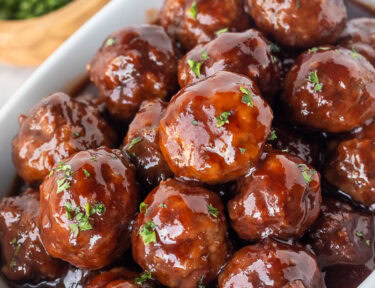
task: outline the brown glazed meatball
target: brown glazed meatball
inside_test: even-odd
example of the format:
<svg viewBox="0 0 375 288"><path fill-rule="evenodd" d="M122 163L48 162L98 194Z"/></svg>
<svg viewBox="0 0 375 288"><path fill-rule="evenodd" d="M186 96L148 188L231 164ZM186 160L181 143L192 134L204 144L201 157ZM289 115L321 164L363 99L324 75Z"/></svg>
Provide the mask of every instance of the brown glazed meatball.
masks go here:
<svg viewBox="0 0 375 288"><path fill-rule="evenodd" d="M375 116L375 69L365 58L354 52L343 48L339 49L332 47L325 46L312 49L304 53L298 57L296 63L288 74L285 80L285 90L282 97L285 102L287 115L297 124L313 129L331 132L339 132L348 131L363 124L367 120Z"/></svg>
<svg viewBox="0 0 375 288"><path fill-rule="evenodd" d="M347 16L347 12L343 0L311 0L307 1L299 0L293 0L289 1L281 0L247 0L249 7L249 13L254 20L258 28L265 33L272 36L279 43L286 46L305 48L323 44L334 43L338 38L345 27Z"/></svg>
<svg viewBox="0 0 375 288"><path fill-rule="evenodd" d="M186 50L190 50L198 44L207 42L215 38L218 31L244 31L250 27L250 22L248 17L244 10L244 0L228 0L224 1L220 0L165 0L164 5L162 8L160 17L161 25L166 29L167 33L178 40Z"/></svg>
<svg viewBox="0 0 375 288"><path fill-rule="evenodd" d="M39 184L50 171L54 164L71 155L79 151L102 146L112 147L116 142L116 136L114 132L111 128L101 117L97 107L78 101L63 93L56 93L44 98L24 115L19 116L20 129L17 135L13 140L12 144L13 150L13 162L19 175L28 183L33 184Z"/></svg>
<svg viewBox="0 0 375 288"><path fill-rule="evenodd" d="M374 221L372 215L361 212L356 210L349 205L330 198L325 198L321 208L321 213L318 219L313 225L308 234L308 242L311 246L317 256L319 264L322 269L331 265L344 264L364 264L374 257L373 251L374 241Z"/></svg>
<svg viewBox="0 0 375 288"><path fill-rule="evenodd" d="M248 240L254 241L271 236L283 239L295 237L300 238L304 233L317 218L319 214L321 201L320 177L319 173L299 158L291 155L280 153L269 153L252 174L241 181L238 186L239 194L233 199L228 202L228 210L232 226L241 238Z"/></svg>
<svg viewBox="0 0 375 288"><path fill-rule="evenodd" d="M44 248L40 238L39 230L36 224L36 219L39 212L39 190L28 189L23 195L15 197L3 198L0 203L0 228L2 264L2 273L8 278L14 281L21 282L39 282L42 280L52 280L63 275L67 269L66 263L54 258L50 257Z"/></svg>
<svg viewBox="0 0 375 288"><path fill-rule="evenodd" d="M351 196L352 199L369 207L375 203L375 138L365 138L363 139L354 139L341 142L338 146L336 151L328 160L325 166L324 177L332 184L347 194Z"/></svg>
<svg viewBox="0 0 375 288"><path fill-rule="evenodd" d="M85 288L138 288L142 287L143 288L147 288L156 287L150 280L151 276L149 272L144 272L143 274L139 274L128 270L124 268L120 267L121 268L115 268L108 271L102 273L98 275L88 282L85 286Z"/></svg>
<svg viewBox="0 0 375 288"><path fill-rule="evenodd" d="M312 254L302 248L270 240L265 242L245 247L235 253L223 271L219 276L219 288L226 288L259 287L266 288L285 288L289 287L318 288L324 288L321 273L319 270L316 259Z"/></svg>
<svg viewBox="0 0 375 288"><path fill-rule="evenodd" d="M182 288L197 287L198 283L206 284L214 280L227 259L228 249L227 228L223 205L218 195L206 189L185 184L172 179L164 181L150 193L140 206L140 213L136 221L132 236L132 254L135 261L144 269L152 272L152 276L164 285L170 287L178 287Z"/></svg>
<svg viewBox="0 0 375 288"><path fill-rule="evenodd" d="M147 190L150 190L157 186L160 182L174 176L169 168L161 152L159 142L159 122L168 104L160 99L154 99L152 100L147 100L142 103L140 109L131 123L125 139L124 140L122 145L123 151L129 155L137 168L138 178L143 185L147 186Z"/></svg>
<svg viewBox="0 0 375 288"><path fill-rule="evenodd" d="M115 118L126 121L132 120L143 100L153 98L159 98L163 99L176 90L177 82L177 58L175 45L165 32L163 28L155 25L140 25L127 27L109 36L95 56L93 60L88 64L87 68L91 81L99 88L100 96L105 102L109 111Z"/></svg>
<svg viewBox="0 0 375 288"><path fill-rule="evenodd" d="M272 145L273 149L279 150L290 154L296 156L297 156L315 168L320 168L321 164L323 160L323 153L321 152L321 148L319 144L322 142L322 139L312 137L294 129L290 129L287 125L279 125L273 128L270 136L267 141Z"/></svg>
<svg viewBox="0 0 375 288"><path fill-rule="evenodd" d="M40 188L41 194L40 214L38 218L38 225L41 231L41 237L48 252L53 256L64 260L82 269L99 269L107 265L130 246L130 237L129 226L135 215L137 202L137 189L134 168L123 157L120 150L111 150L105 147L94 150L89 150L80 152L55 165L49 176L45 179Z"/></svg>
<svg viewBox="0 0 375 288"><path fill-rule="evenodd" d="M276 46L265 39L261 33L251 29L241 33L224 33L205 45L198 45L180 60L178 72L180 86L184 87L192 83L210 76L219 71L227 71L242 74L248 77L256 82L263 96L273 96L280 88L280 70L278 64L278 60L272 53ZM191 69L189 64L192 60L197 63L201 63L201 67L197 70Z"/></svg>
<svg viewBox="0 0 375 288"><path fill-rule="evenodd" d="M353 19L347 23L347 25L339 40L338 45L345 47L351 50L352 49L365 57L375 66L375 19L371 18L356 18L358 19Z"/></svg>
<svg viewBox="0 0 375 288"><path fill-rule="evenodd" d="M257 86L249 78L236 74L222 71L183 89L172 99L160 123L160 143L162 152L169 166L175 175L211 184L228 182L246 173L252 164L256 164L266 140L269 134L273 117L272 110L260 95Z"/></svg>

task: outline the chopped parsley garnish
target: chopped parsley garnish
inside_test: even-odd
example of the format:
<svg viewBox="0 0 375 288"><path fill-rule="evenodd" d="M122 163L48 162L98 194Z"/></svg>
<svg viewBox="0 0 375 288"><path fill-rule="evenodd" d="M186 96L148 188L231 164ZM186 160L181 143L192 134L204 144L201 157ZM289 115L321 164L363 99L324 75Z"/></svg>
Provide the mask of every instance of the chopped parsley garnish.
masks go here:
<svg viewBox="0 0 375 288"><path fill-rule="evenodd" d="M362 238L363 240L364 234L364 233L360 231L358 231L355 233L358 238Z"/></svg>
<svg viewBox="0 0 375 288"><path fill-rule="evenodd" d="M240 89L240 90L244 95L243 94L241 102L249 106L249 107L253 107L253 95L250 91L250 90L246 88L241 86Z"/></svg>
<svg viewBox="0 0 375 288"><path fill-rule="evenodd" d="M55 193L59 194L61 192L66 190L70 188L70 180L63 178L65 179L61 179L57 180L57 192Z"/></svg>
<svg viewBox="0 0 375 288"><path fill-rule="evenodd" d="M218 128L224 126L225 124L229 124L229 122L228 118L231 114L231 112L224 112L219 116L217 118L217 122L216 127Z"/></svg>
<svg viewBox="0 0 375 288"><path fill-rule="evenodd" d="M144 243L147 247L152 242L156 243L156 231L155 233L156 224L151 220L141 226L138 232L139 235L141 236Z"/></svg>
<svg viewBox="0 0 375 288"><path fill-rule="evenodd" d="M132 148L137 144L143 140L143 138L141 137L135 137L135 139L134 137L126 147L126 150L130 150Z"/></svg>
<svg viewBox="0 0 375 288"><path fill-rule="evenodd" d="M97 159L95 155L91 157L90 160L94 162L97 162Z"/></svg>
<svg viewBox="0 0 375 288"><path fill-rule="evenodd" d="M141 204L140 202L139 209L140 213L141 213L145 212L143 213L147 214L147 210L148 206L146 203L142 202Z"/></svg>
<svg viewBox="0 0 375 288"><path fill-rule="evenodd" d="M217 217L219 213L218 209L217 209L211 205L209 204L208 203L207 207L209 214L215 218L217 218Z"/></svg>
<svg viewBox="0 0 375 288"><path fill-rule="evenodd" d="M329 47L314 47L308 50L308 52L309 54L317 52L320 50L323 51L329 50L331 48Z"/></svg>
<svg viewBox="0 0 375 288"><path fill-rule="evenodd" d="M11 261L9 265L12 270L16 265L17 257L19 253L21 245L21 244L17 238L13 238L11 242L10 243L13 247L14 249L14 253Z"/></svg>
<svg viewBox="0 0 375 288"><path fill-rule="evenodd" d="M159 206L161 208L166 208L167 207L166 204L162 203L160 203Z"/></svg>
<svg viewBox="0 0 375 288"><path fill-rule="evenodd" d="M297 0L296 3L296 8L299 9L300 7L300 0Z"/></svg>
<svg viewBox="0 0 375 288"><path fill-rule="evenodd" d="M201 70L202 63L200 62L195 61L190 59L189 60L188 58L187 63L193 72L196 76L196 77L200 78L201 74L200 70Z"/></svg>
<svg viewBox="0 0 375 288"><path fill-rule="evenodd" d="M276 44L271 42L270 45L271 53L275 53L275 54L280 52L280 47Z"/></svg>
<svg viewBox="0 0 375 288"><path fill-rule="evenodd" d="M49 175L50 176L51 176L56 172L63 172L63 178L57 180L57 194L70 188L70 186L72 179L72 175L73 173L71 165L66 164L63 162L59 162L58 166L56 168L52 169Z"/></svg>
<svg viewBox="0 0 375 288"><path fill-rule="evenodd" d="M90 173L85 169L83 169L84 175L85 173L86 178L90 177Z"/></svg>
<svg viewBox="0 0 375 288"><path fill-rule="evenodd" d="M268 139L271 141L273 141L277 139L277 136L275 130L272 130Z"/></svg>
<svg viewBox="0 0 375 288"><path fill-rule="evenodd" d="M194 120L193 119L192 123L194 126L198 126L198 121Z"/></svg>
<svg viewBox="0 0 375 288"><path fill-rule="evenodd" d="M203 285L203 281L204 279L205 278L201 277L198 285L198 288L205 288L205 285Z"/></svg>
<svg viewBox="0 0 375 288"><path fill-rule="evenodd" d="M150 271L145 271L140 275L141 276L134 279L136 280L134 280L136 284L141 285L149 279L152 279L152 275Z"/></svg>
<svg viewBox="0 0 375 288"><path fill-rule="evenodd" d="M106 46L111 46L115 44L115 42L114 38L109 38L106 42Z"/></svg>
<svg viewBox="0 0 375 288"><path fill-rule="evenodd" d="M318 76L317 71L313 71L315 72L311 72L309 76L306 80L311 83L314 84L314 91L317 92L321 92L323 87L323 83L320 82Z"/></svg>
<svg viewBox="0 0 375 288"><path fill-rule="evenodd" d="M194 1L191 6L189 10L189 12L192 18L196 19L197 17L197 5L196 1Z"/></svg>
<svg viewBox="0 0 375 288"><path fill-rule="evenodd" d="M312 169L311 169L305 164L298 164L297 166L301 171L303 177L306 183L308 184L312 181L312 177L315 175L316 171Z"/></svg>
<svg viewBox="0 0 375 288"><path fill-rule="evenodd" d="M209 57L206 50L203 50L201 54L201 59L204 60L208 60L209 58Z"/></svg>
<svg viewBox="0 0 375 288"><path fill-rule="evenodd" d="M221 29L215 32L216 35L219 36L221 34L228 32L228 28L227 27L222 29Z"/></svg>
<svg viewBox="0 0 375 288"><path fill-rule="evenodd" d="M74 222L69 224L70 229L70 233L71 237L76 238L79 234L80 231L86 231L92 229L92 225L89 218L95 214L100 215L104 214L106 210L104 204L100 203L96 203L92 208L88 201L84 207L84 211L79 207L74 208L71 202L67 201L64 206L66 213L67 219Z"/></svg>
<svg viewBox="0 0 375 288"><path fill-rule="evenodd" d="M351 51L351 55L354 59L358 59L360 57L360 53L359 55L358 53L353 47Z"/></svg>
<svg viewBox="0 0 375 288"><path fill-rule="evenodd" d="M79 137L80 133L79 135L79 132L75 132L73 133L74 137Z"/></svg>
<svg viewBox="0 0 375 288"><path fill-rule="evenodd" d="M243 154L247 151L246 150L245 148L239 148L239 149L242 155Z"/></svg>

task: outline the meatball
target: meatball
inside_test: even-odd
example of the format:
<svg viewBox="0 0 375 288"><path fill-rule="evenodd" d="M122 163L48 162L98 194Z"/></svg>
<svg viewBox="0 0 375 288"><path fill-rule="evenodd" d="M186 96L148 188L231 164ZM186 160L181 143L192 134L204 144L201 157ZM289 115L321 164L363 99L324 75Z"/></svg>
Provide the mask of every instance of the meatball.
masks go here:
<svg viewBox="0 0 375 288"><path fill-rule="evenodd" d="M206 79L186 87L173 97L159 125L161 151L174 174L181 177L188 178L211 184L228 182L246 173L251 166L257 163L266 140L270 132L273 115L272 110L260 95L257 86L250 79L237 74L221 71Z"/></svg>
<svg viewBox="0 0 375 288"><path fill-rule="evenodd" d="M97 107L78 101L63 93L56 93L44 98L24 115L19 116L20 130L12 142L13 154L13 162L19 175L28 183L33 184L39 184L50 171L54 164L71 155L79 151L102 146L112 147L117 142L115 133L111 128L101 117Z"/></svg>
<svg viewBox="0 0 375 288"><path fill-rule="evenodd" d="M38 219L38 225L41 231L41 237L48 252L54 257L62 259L82 269L99 269L107 265L130 246L130 222L134 219L137 202L137 189L134 168L123 157L120 150L111 150L105 147L96 149L79 152L55 165L49 176L45 179L40 188L41 194L40 213Z"/></svg>
<svg viewBox="0 0 375 288"><path fill-rule="evenodd" d="M240 181L238 186L239 194L234 198L228 202L228 210L232 226L241 238L253 241L272 236L283 239L295 237L301 237L304 233L318 217L320 209L321 199L320 178L319 173L309 166L299 158L291 155L280 153L269 153L262 161L251 175Z"/></svg>
<svg viewBox="0 0 375 288"><path fill-rule="evenodd" d="M163 28L155 25L140 25L127 27L110 35L93 59L87 67L88 72L91 80L98 88L100 93L100 97L104 100L109 111L115 118L127 122L131 121L138 110L141 103L144 99L159 98L164 99L171 93L175 92L177 85L177 53L175 45L165 32Z"/></svg>
<svg viewBox="0 0 375 288"><path fill-rule="evenodd" d="M297 130L288 128L287 125L278 125L273 128L267 142L272 145L273 149L279 150L297 156L306 162L310 165L316 168L320 168L322 162L324 157L319 144L323 142L323 139L316 137L312 137L311 135L307 135Z"/></svg>
<svg viewBox="0 0 375 288"><path fill-rule="evenodd" d="M279 43L283 45L292 47L305 48L328 43L334 43L339 37L345 27L347 16L347 12L343 0L311 0L307 1L293 0L289 1L275 0L247 0L249 8L249 13L254 20L258 28L265 33L273 37Z"/></svg>
<svg viewBox="0 0 375 288"><path fill-rule="evenodd" d="M322 269L331 265L344 264L364 264L375 256L373 255L374 237L374 221L372 215L356 210L347 204L331 198L325 198L321 208L321 213L318 219L313 225L308 234L308 239L307 243L310 244L318 259L319 264Z"/></svg>
<svg viewBox="0 0 375 288"><path fill-rule="evenodd" d="M355 52L343 48L339 49L327 46L314 48L306 52L299 56L295 64L288 74L285 80L285 90L282 97L285 103L286 111L290 118L297 124L316 130L320 130L330 132L339 132L348 131L365 123L365 121L375 116L375 69L366 59Z"/></svg>
<svg viewBox="0 0 375 288"><path fill-rule="evenodd" d="M50 257L44 248L40 238L39 230L36 224L36 219L39 212L39 191L31 189L27 189L22 196L3 198L0 203L0 228L2 264L2 271L6 277L14 281L21 282L39 282L42 280L52 280L63 275L67 269L66 263L54 258Z"/></svg>
<svg viewBox="0 0 375 288"><path fill-rule="evenodd" d="M280 88L280 71L277 58L272 54L278 47L266 40L260 32L252 29L241 33L223 33L214 40L204 45L198 45L181 59L179 63L178 75L180 87L184 87L194 82L212 75L216 72L221 71L226 71L233 72L245 75L256 82L263 96L272 97Z"/></svg>
<svg viewBox="0 0 375 288"><path fill-rule="evenodd" d="M132 254L135 261L144 269L152 272L152 276L164 285L170 287L197 287L198 283L207 284L216 278L219 271L227 259L228 249L227 228L223 205L218 195L205 189L182 183L172 179L165 180L147 196L140 206L140 211L132 235Z"/></svg>
<svg viewBox="0 0 375 288"><path fill-rule="evenodd" d="M328 160L325 166L324 175L328 182L329 182L350 196L354 200L368 206L375 204L375 138L364 138L362 139L354 139L341 142L338 146L336 151Z"/></svg>
<svg viewBox="0 0 375 288"><path fill-rule="evenodd" d="M169 168L161 152L159 142L159 122L168 104L160 99L154 99L152 100L147 100L142 103L140 109L131 123L125 139L123 143L123 151L129 155L137 167L138 178L141 183L145 185L147 190L150 190L157 186L160 182L174 176Z"/></svg>
<svg viewBox="0 0 375 288"><path fill-rule="evenodd" d="M228 0L224 1L220 0L165 0L164 5L162 8L160 18L161 25L166 29L167 33L178 40L182 44L185 49L190 50L198 44L207 42L213 39L222 32L229 31L244 31L250 27L250 20L244 10L244 0Z"/></svg>
<svg viewBox="0 0 375 288"><path fill-rule="evenodd" d="M86 288L138 288L143 287L141 288L146 288L157 287L151 283L151 273L145 272L140 275L137 273L128 270L124 268L120 267L121 268L115 268L108 271L102 273L92 279L85 287Z"/></svg>
<svg viewBox="0 0 375 288"><path fill-rule="evenodd" d="M365 57L375 66L375 19L369 18L356 18L358 19L353 19L347 23L346 29L345 29L340 38L338 44L349 49L352 49Z"/></svg>
<svg viewBox="0 0 375 288"><path fill-rule="evenodd" d="M321 273L319 270L316 259L312 254L302 248L270 240L265 242L245 247L235 253L223 271L219 276L219 288L226 288L252 287L277 288L288 288L292 287L299 288L319 288L324 287Z"/></svg>

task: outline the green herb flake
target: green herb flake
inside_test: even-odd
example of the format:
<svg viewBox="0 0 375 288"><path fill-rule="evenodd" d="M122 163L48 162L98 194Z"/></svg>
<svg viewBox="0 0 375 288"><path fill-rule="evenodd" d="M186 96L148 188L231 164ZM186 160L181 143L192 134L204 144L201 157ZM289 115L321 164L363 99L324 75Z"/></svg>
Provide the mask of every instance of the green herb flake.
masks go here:
<svg viewBox="0 0 375 288"><path fill-rule="evenodd" d="M79 132L75 132L73 133L74 137L79 137L80 133Z"/></svg>
<svg viewBox="0 0 375 288"><path fill-rule="evenodd" d="M223 112L222 114L217 117L217 122L216 127L219 128L225 125L225 124L229 124L229 120L228 118L231 114L231 112Z"/></svg>
<svg viewBox="0 0 375 288"><path fill-rule="evenodd" d="M243 154L247 151L246 150L245 148L239 148L239 149L242 155Z"/></svg>
<svg viewBox="0 0 375 288"><path fill-rule="evenodd" d="M134 280L136 284L141 285L149 279L152 279L152 275L150 271L145 271L140 275L141 276L134 279L136 280Z"/></svg>
<svg viewBox="0 0 375 288"><path fill-rule="evenodd" d="M317 52L320 50L322 51L326 51L330 49L330 47L312 47L314 48L310 48L308 51L309 54Z"/></svg>
<svg viewBox="0 0 375 288"><path fill-rule="evenodd" d="M138 232L139 235L141 236L144 243L147 247L150 243L156 243L156 231L155 233L156 224L151 220L141 226Z"/></svg>
<svg viewBox="0 0 375 288"><path fill-rule="evenodd" d="M189 59L188 58L187 63L193 72L196 76L198 78L200 78L201 74L201 69L202 63L200 62L195 61L191 59Z"/></svg>
<svg viewBox="0 0 375 288"><path fill-rule="evenodd" d="M13 238L11 242L10 243L12 246L16 244L18 240L16 239L18 238Z"/></svg>
<svg viewBox="0 0 375 288"><path fill-rule="evenodd" d="M97 162L97 159L95 155L91 157L90 160L94 162Z"/></svg>
<svg viewBox="0 0 375 288"><path fill-rule="evenodd" d="M300 0L297 0L296 3L296 8L299 9L300 7Z"/></svg>
<svg viewBox="0 0 375 288"><path fill-rule="evenodd" d="M205 285L203 285L204 277L201 277L199 283L198 284L198 288L205 288Z"/></svg>
<svg viewBox="0 0 375 288"><path fill-rule="evenodd" d="M106 45L107 46L111 46L115 44L115 39L113 38L109 38L106 42L105 46Z"/></svg>
<svg viewBox="0 0 375 288"><path fill-rule="evenodd" d="M276 54L280 52L280 47L276 44L271 42L270 45L270 47L271 53Z"/></svg>
<svg viewBox="0 0 375 288"><path fill-rule="evenodd" d="M221 29L215 32L216 35L218 36L229 31L229 30L226 26L226 28Z"/></svg>
<svg viewBox="0 0 375 288"><path fill-rule="evenodd" d="M70 233L71 237L76 238L78 237L79 233L79 231L78 224L74 223L72 223L69 225L70 229Z"/></svg>
<svg viewBox="0 0 375 288"><path fill-rule="evenodd" d="M320 82L319 79L317 72L318 71L313 71L315 72L311 72L309 76L306 80L311 83L314 84L314 91L317 92L321 92L323 87L323 83Z"/></svg>
<svg viewBox="0 0 375 288"><path fill-rule="evenodd" d="M144 213L147 214L147 210L148 206L146 203L142 202L141 204L140 202L139 209L140 213Z"/></svg>
<svg viewBox="0 0 375 288"><path fill-rule="evenodd" d="M364 233L360 231L358 231L355 233L357 237L363 239L364 235Z"/></svg>
<svg viewBox="0 0 375 288"><path fill-rule="evenodd" d="M197 5L196 1L194 1L191 6L189 10L190 16L194 19L198 18L197 17Z"/></svg>
<svg viewBox="0 0 375 288"><path fill-rule="evenodd" d="M209 58L208 53L207 55L207 50L203 50L201 54L201 60L208 60Z"/></svg>
<svg viewBox="0 0 375 288"><path fill-rule="evenodd" d="M250 90L242 86L241 85L240 90L243 94L241 102L245 104L250 107L253 107L253 95Z"/></svg>
<svg viewBox="0 0 375 288"><path fill-rule="evenodd" d="M351 55L354 59L358 59L360 57L360 53L359 55L358 53L353 47L351 51Z"/></svg>
<svg viewBox="0 0 375 288"><path fill-rule="evenodd" d="M136 144L140 143L143 139L142 137L137 137L133 138L127 146L126 148L128 151L133 148Z"/></svg>
<svg viewBox="0 0 375 288"><path fill-rule="evenodd" d="M273 141L277 139L277 136L275 130L272 130L268 139L271 141Z"/></svg>
<svg viewBox="0 0 375 288"><path fill-rule="evenodd" d="M298 164L297 166L301 171L303 177L306 183L308 184L312 181L312 177L315 175L316 171L312 169L311 169L305 164Z"/></svg>
<svg viewBox="0 0 375 288"><path fill-rule="evenodd" d="M192 125L197 126L198 126L198 121L194 120L192 121Z"/></svg>
<svg viewBox="0 0 375 288"><path fill-rule="evenodd" d="M217 209L211 205L209 204L208 203L207 207L209 214L215 218L217 218L219 213L218 209Z"/></svg>
<svg viewBox="0 0 375 288"><path fill-rule="evenodd" d="M103 215L106 211L105 205L102 203L97 203L93 206L95 207L91 210L91 215L97 214L98 215Z"/></svg>
<svg viewBox="0 0 375 288"><path fill-rule="evenodd" d="M86 178L89 178L90 177L90 173L85 169L83 169L83 173L84 172Z"/></svg>
<svg viewBox="0 0 375 288"><path fill-rule="evenodd" d="M166 208L167 207L166 204L162 203L160 203L159 206L161 208Z"/></svg>
<svg viewBox="0 0 375 288"><path fill-rule="evenodd" d="M70 188L70 184L69 180L64 178L65 179L61 179L57 180L57 192L55 193L59 194L59 193L64 191Z"/></svg>

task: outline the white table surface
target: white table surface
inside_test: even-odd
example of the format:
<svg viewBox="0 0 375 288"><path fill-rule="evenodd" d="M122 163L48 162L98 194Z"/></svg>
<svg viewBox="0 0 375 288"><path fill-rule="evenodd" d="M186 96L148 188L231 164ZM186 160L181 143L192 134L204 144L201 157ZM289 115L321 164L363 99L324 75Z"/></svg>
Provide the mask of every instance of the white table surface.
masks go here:
<svg viewBox="0 0 375 288"><path fill-rule="evenodd" d="M0 107L4 105L10 98L14 93L22 84L32 73L37 67L21 67L11 66L7 64L0 63Z"/></svg>

